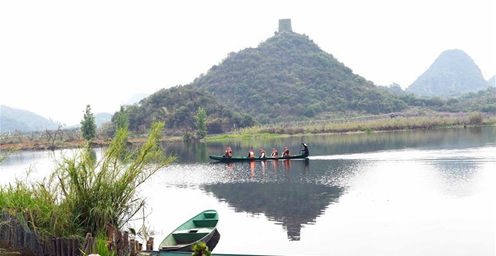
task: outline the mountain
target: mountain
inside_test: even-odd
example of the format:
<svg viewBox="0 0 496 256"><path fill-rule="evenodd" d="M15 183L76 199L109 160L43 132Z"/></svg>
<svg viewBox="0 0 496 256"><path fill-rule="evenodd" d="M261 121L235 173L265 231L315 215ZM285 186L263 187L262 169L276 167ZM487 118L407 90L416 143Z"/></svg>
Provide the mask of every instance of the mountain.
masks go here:
<svg viewBox="0 0 496 256"><path fill-rule="evenodd" d="M356 74L352 70L341 63L330 54L325 52L307 36L289 31L277 33L263 42L256 48L248 48L235 53L231 53L218 65L213 66L206 74L195 79L191 85L195 87L204 89L235 111L248 114L254 116L256 120L262 123L301 120L309 120L345 112L354 112L375 114L400 111L407 106L394 95L386 90L380 89L371 82Z"/></svg>
<svg viewBox="0 0 496 256"><path fill-rule="evenodd" d="M392 83L391 85L387 86L383 86L379 85L379 88L383 89L390 92L390 93L398 95L404 95L405 93L405 92L401 87L400 85L396 83Z"/></svg>
<svg viewBox="0 0 496 256"><path fill-rule="evenodd" d="M126 105L131 105L137 103L143 99L149 96L151 94L142 92L133 95L123 104Z"/></svg>
<svg viewBox="0 0 496 256"><path fill-rule="evenodd" d="M432 65L406 89L406 93L412 93L419 96L425 96L429 97L436 96L445 98L459 96L465 93L474 92L487 89L488 85L487 81L485 81L479 68L471 58L462 50L454 49L442 52Z"/></svg>
<svg viewBox="0 0 496 256"><path fill-rule="evenodd" d="M195 114L199 106L206 110L208 118L207 128L209 133L229 132L233 129L245 127L258 123L267 123L321 119L331 116L354 113L388 113L404 110L407 105L396 95L377 86L356 74L330 54L323 51L307 36L286 30L276 34L260 44L257 48L248 48L235 53L230 53L220 64L212 66L206 73L201 75L189 84L161 90L135 104L125 107L129 115L131 131L141 131L155 120L164 120L168 129L195 130Z"/></svg>
<svg viewBox="0 0 496 256"><path fill-rule="evenodd" d="M24 132L50 130L55 130L59 128L59 124L53 121L36 114L29 111L13 108L1 104L0 109L0 133L16 131Z"/></svg>
<svg viewBox="0 0 496 256"><path fill-rule="evenodd" d="M489 86L496 87L496 75L494 76L492 76L488 81Z"/></svg>
<svg viewBox="0 0 496 256"><path fill-rule="evenodd" d="M378 86L355 73L331 55L323 51L307 36L281 28L273 36L262 42L255 48L248 48L229 53L219 64L212 67L189 84L161 90L143 99L137 104L126 106L129 115L130 131L144 132L153 122L161 119L172 132L195 130L195 113L200 106L207 111L207 126L209 134L227 132L252 125L256 122L263 124L300 121L327 120L333 118L396 112L413 109L427 108L436 111L447 111L469 106L472 111L490 111L494 108L491 102L492 94L490 90L455 101L450 101L436 97L431 98L419 97L403 91L399 85L393 83L390 87ZM448 51L440 57L432 67L439 74L442 70L454 85L465 81L466 70L470 70L482 77L479 69L466 54L460 57L459 51ZM448 76L454 70L462 74L455 78ZM478 87L487 88L487 82L483 81ZM482 104L475 104L474 99L482 99ZM472 64L468 68L459 62Z"/></svg>
<svg viewBox="0 0 496 256"><path fill-rule="evenodd" d="M95 123L97 127L101 127L103 123L111 122L112 118L112 114L103 112L102 113L98 113L94 114L95 119Z"/></svg>

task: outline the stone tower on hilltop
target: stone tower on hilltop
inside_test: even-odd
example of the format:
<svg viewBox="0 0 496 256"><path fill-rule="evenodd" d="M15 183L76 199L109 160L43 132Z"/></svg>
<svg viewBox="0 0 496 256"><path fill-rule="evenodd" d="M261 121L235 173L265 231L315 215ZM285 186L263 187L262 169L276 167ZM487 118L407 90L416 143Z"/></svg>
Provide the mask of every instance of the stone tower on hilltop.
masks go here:
<svg viewBox="0 0 496 256"><path fill-rule="evenodd" d="M279 22L279 27L278 31L279 33L286 32L292 32L291 19L280 19Z"/></svg>

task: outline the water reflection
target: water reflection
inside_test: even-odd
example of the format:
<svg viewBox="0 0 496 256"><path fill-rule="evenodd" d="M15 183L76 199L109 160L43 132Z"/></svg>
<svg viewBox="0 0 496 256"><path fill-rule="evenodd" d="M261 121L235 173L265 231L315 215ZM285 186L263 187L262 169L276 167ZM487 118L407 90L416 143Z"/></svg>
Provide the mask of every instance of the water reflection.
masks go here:
<svg viewBox="0 0 496 256"><path fill-rule="evenodd" d="M257 138L252 140L248 139L225 141L209 141L202 143L187 144L183 143L170 143L164 146L167 150L178 157L178 162L185 163L209 162L208 155L219 155L223 153L226 146L231 146L234 155L243 155L251 148L274 148L281 149L288 146L292 152L299 152L302 140L309 145L312 156L334 155L360 153L373 152L387 150L396 150L417 148L422 150L429 149L459 149L479 147L491 143L496 143L496 127L480 127L453 129L445 129L391 132L383 133L359 134L319 135L307 135L300 137Z"/></svg>
<svg viewBox="0 0 496 256"><path fill-rule="evenodd" d="M307 179L310 161L306 160L264 161L260 162L225 164L227 171L231 173L231 178L235 179L233 172L244 172L248 164L250 179L243 179L241 175L235 180L225 183L208 184L201 186L203 190L215 196L219 201L226 202L238 212L246 212L257 215L263 213L269 220L281 225L286 230L288 239L292 241L299 241L302 227L306 224L314 224L316 220L325 210L331 204L337 201L344 191L344 187L318 184ZM279 174L279 167L281 163L284 169L283 178Z"/></svg>
<svg viewBox="0 0 496 256"><path fill-rule="evenodd" d="M473 195L475 191L471 188L472 182L476 176L477 172L479 168L477 163L468 161L459 162L455 163L447 161L440 161L442 162L437 162L432 165L438 173L437 177L443 181L436 183L444 186L440 189L446 194L455 197L465 197Z"/></svg>
<svg viewBox="0 0 496 256"><path fill-rule="evenodd" d="M150 221L152 227L160 229L159 235L166 235L193 212L213 208L218 209L222 217L220 229L223 238L216 248L216 252L267 255L344 255L365 255L380 251L382 255L397 255L399 251L415 255L425 254L425 249L441 256L453 251L457 255L494 255L494 219L496 152L496 126L471 129L437 130L385 133L305 136L304 141L310 145L312 154L309 160L273 161L250 163L208 163L208 154L222 153L228 143L236 153L244 155L248 148L265 148L290 146L292 152L297 151L302 139L298 137L286 137L223 142L208 142L188 145L178 143L170 144L167 151L178 157L178 161L164 168L141 191L142 195L149 198L149 205L153 210ZM38 177L46 177L44 170L53 170L51 156L45 153L17 152L0 164L0 185L10 182L32 164L39 170Z"/></svg>

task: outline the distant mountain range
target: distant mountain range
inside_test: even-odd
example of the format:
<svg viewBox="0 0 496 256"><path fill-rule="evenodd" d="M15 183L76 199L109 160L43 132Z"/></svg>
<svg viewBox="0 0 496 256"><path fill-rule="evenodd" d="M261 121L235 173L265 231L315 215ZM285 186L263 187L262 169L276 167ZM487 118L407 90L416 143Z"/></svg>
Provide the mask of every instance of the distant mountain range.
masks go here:
<svg viewBox="0 0 496 256"><path fill-rule="evenodd" d="M461 50L449 50L442 53L429 68L411 85L404 91L397 83L388 87L378 86L357 74L340 62L330 54L325 52L307 36L296 33L286 29L278 32L255 48L249 48L230 53L220 64L212 66L206 74L202 74L189 84L160 90L150 95L144 94L137 95L125 104L129 115L130 130L144 132L157 120L165 121L167 128L174 133L195 130L195 115L199 107L205 108L208 116L207 125L209 133L222 133L259 123L263 124L281 122L324 120L340 117L398 112L414 108L430 108L436 111L494 111L496 107L496 96L494 92L495 78L485 81L480 70L471 58ZM95 119L108 121L112 119L112 114L96 115ZM2 113L2 131L6 127ZM44 127L38 123L28 127ZM447 97L459 98L448 102ZM474 93L467 96L459 96L467 93ZM14 124L13 119L5 123ZM11 119L17 115L8 115ZM429 98L434 96L444 99ZM18 128L23 125L11 126Z"/></svg>
<svg viewBox="0 0 496 256"><path fill-rule="evenodd" d="M11 108L2 104L0 107L0 131L1 133L17 131L42 131L47 129L52 130L56 129L60 126L57 122L45 118L29 111L19 109Z"/></svg>
<svg viewBox="0 0 496 256"><path fill-rule="evenodd" d="M48 119L42 116L27 110L12 108L5 105L1 105L0 118L0 133L17 131L24 132L51 130L58 129L60 123L54 120ZM111 122L113 114L103 112L94 114L96 126L101 128L101 125L107 122ZM126 101L125 105L131 105L136 103L150 95L146 93L139 93L131 96L131 98ZM76 125L72 127L63 127L66 128L76 128L80 125Z"/></svg>
<svg viewBox="0 0 496 256"><path fill-rule="evenodd" d="M17 131L22 132L42 131L47 130L54 130L58 129L61 124L53 120L45 118L39 115L29 111L20 109L12 108L1 104L0 117L0 133L5 133ZM112 114L108 113L99 113L95 114L94 113L96 126L100 127L104 122L111 122ZM76 128L80 125L77 125L72 128ZM71 128L69 127L61 127L64 128Z"/></svg>
<svg viewBox="0 0 496 256"><path fill-rule="evenodd" d="M459 96L466 93L475 92L487 89L489 85L488 81L485 81L479 68L471 58L461 50L456 49L445 51L437 58L431 66L406 89L406 93L412 93L419 96L431 97L436 96L446 98Z"/></svg>

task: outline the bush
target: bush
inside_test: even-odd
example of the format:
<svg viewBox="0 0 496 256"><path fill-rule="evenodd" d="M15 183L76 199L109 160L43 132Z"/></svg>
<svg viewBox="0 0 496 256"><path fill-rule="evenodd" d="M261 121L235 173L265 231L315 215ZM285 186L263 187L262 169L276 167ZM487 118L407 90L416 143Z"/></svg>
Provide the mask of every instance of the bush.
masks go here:
<svg viewBox="0 0 496 256"><path fill-rule="evenodd" d="M482 124L483 116L481 112L474 112L470 114L469 119L469 123L473 125L478 124Z"/></svg>

